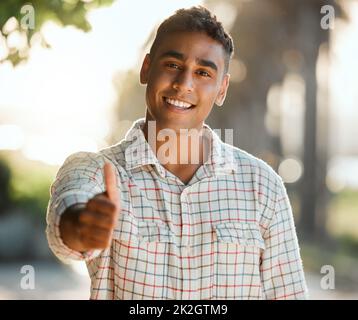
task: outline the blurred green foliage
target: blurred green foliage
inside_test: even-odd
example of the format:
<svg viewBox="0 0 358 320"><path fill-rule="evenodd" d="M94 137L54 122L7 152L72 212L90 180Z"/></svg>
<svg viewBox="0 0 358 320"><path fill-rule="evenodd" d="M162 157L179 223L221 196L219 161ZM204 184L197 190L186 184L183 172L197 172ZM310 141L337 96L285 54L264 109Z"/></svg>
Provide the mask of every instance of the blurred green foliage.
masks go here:
<svg viewBox="0 0 358 320"><path fill-rule="evenodd" d="M10 193L9 189L11 173L10 174L10 169L7 164L4 160L0 159L0 212L5 211L8 207L10 204Z"/></svg>
<svg viewBox="0 0 358 320"><path fill-rule="evenodd" d="M349 234L343 234L337 238L337 240L341 249L342 253L352 256L357 259L358 259L358 236L353 236Z"/></svg>
<svg viewBox="0 0 358 320"><path fill-rule="evenodd" d="M356 248L357 241L355 245L351 242L349 250L343 249L340 241L337 242L334 248L323 242L319 244L310 242L311 243L303 242L301 240L301 254L305 271L313 272L317 274L321 273L322 266L327 265L334 266L335 272L336 282L340 287L339 289L345 288L345 290L350 289L357 290L358 284L358 258L352 250L354 245Z"/></svg>
<svg viewBox="0 0 358 320"><path fill-rule="evenodd" d="M328 209L328 213L327 228L330 234L336 238L339 237L348 237L344 242L350 242L354 241L358 242L358 190L350 189L347 188L338 193L334 196L330 202ZM353 241L348 241L349 238Z"/></svg>
<svg viewBox="0 0 358 320"><path fill-rule="evenodd" d="M7 165L7 169L10 173L10 178L7 185L2 185L1 188L6 190L9 195L8 200L7 209L20 210L27 214L39 217L42 221L45 214L50 194L49 192L50 186L54 179L58 168L53 166L48 166L42 163L35 161L31 161L23 157L20 152L10 153L2 152L0 156L2 156L2 163ZM3 166L0 172L4 171L5 166Z"/></svg>
<svg viewBox="0 0 358 320"><path fill-rule="evenodd" d="M7 57L0 61L10 61L14 65L28 58L28 49L31 48L31 39L37 34L41 36L43 46L50 46L41 35L41 26L47 21L51 20L64 26L71 25L85 31L90 31L91 27L87 19L87 15L88 11L101 6L112 4L114 0L45 0L34 0L30 1L20 0L0 0L0 38L2 33L6 40L9 34L3 32L3 27L10 18L14 17L19 23L23 17L20 9L25 5L31 5L34 9L35 24L34 29L23 30L18 26L17 31L21 31L26 36L27 48L23 49L13 48L9 48L9 53Z"/></svg>

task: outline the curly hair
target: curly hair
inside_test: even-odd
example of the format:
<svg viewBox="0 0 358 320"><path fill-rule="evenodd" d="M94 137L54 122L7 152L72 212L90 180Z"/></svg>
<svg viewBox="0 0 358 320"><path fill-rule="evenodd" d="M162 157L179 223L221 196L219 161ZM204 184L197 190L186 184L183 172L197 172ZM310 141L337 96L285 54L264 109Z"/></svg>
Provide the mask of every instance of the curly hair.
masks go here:
<svg viewBox="0 0 358 320"><path fill-rule="evenodd" d="M209 10L202 6L198 6L196 7L192 7L188 9L180 9L161 23L157 31L156 36L150 50L150 56L154 55L160 41L166 34L177 32L204 32L210 37L218 42L223 46L225 54L225 72L228 72L229 63L234 51L234 46L232 38L224 29L221 22L217 20L216 16L212 14Z"/></svg>

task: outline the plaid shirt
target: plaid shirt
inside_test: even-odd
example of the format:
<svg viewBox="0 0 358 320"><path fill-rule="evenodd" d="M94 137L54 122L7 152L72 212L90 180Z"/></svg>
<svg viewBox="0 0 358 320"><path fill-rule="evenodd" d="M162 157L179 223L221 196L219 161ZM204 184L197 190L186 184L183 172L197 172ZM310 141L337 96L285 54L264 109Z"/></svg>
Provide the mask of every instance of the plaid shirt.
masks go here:
<svg viewBox="0 0 358 320"><path fill-rule="evenodd" d="M65 262L72 260L85 260L91 277L91 299L307 299L307 291L292 212L287 194L282 180L266 163L239 149L222 142L216 133L205 124L204 129L211 138L211 150L209 158L196 172L189 183L185 184L161 165L147 142L141 129L145 119L139 119L128 132L124 140L97 153L79 152L68 157L60 169L52 186L47 215L47 233L49 244L56 256ZM116 168L118 188L121 192L121 211L110 248L83 253L73 251L62 242L59 232L59 222L62 213L71 205L86 202L95 195L104 191L104 185L102 169L105 161L110 161Z"/></svg>

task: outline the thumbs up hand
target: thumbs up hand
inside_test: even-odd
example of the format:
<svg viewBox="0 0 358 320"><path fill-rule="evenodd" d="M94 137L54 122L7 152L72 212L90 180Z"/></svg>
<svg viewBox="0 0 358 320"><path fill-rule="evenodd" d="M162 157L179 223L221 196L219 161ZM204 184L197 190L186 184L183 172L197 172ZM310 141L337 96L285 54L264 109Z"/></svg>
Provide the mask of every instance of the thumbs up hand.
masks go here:
<svg viewBox="0 0 358 320"><path fill-rule="evenodd" d="M111 244L114 229L118 220L120 209L120 201L115 170L111 163L105 163L103 168L105 192L95 196L86 203L85 207L79 210L74 209L66 210L61 218L60 225L60 231L62 239L67 246L74 250L82 252L95 249L103 249L108 248Z"/></svg>

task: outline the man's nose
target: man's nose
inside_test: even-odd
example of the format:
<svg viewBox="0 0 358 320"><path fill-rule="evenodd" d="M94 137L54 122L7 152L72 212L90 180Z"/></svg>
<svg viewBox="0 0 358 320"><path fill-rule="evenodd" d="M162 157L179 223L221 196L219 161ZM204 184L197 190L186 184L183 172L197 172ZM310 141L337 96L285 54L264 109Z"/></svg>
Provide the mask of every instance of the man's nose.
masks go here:
<svg viewBox="0 0 358 320"><path fill-rule="evenodd" d="M178 91L189 92L193 91L194 84L193 82L193 78L191 74L191 72L185 71L181 71L177 76L173 84L173 88Z"/></svg>

